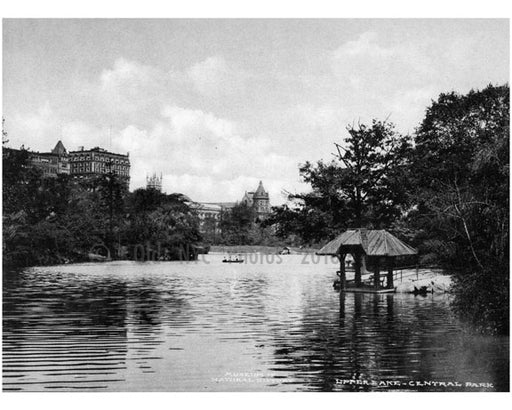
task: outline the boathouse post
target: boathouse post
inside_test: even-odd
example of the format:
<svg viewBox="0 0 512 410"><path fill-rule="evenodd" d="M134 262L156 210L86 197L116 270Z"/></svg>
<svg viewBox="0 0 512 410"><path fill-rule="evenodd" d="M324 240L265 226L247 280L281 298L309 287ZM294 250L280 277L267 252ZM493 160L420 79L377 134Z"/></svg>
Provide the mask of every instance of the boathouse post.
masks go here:
<svg viewBox="0 0 512 410"><path fill-rule="evenodd" d="M362 254L360 251L356 250L353 255L354 257L354 262L355 274L354 278L356 287L360 287L361 285L361 260Z"/></svg>
<svg viewBox="0 0 512 410"><path fill-rule="evenodd" d="M340 295L339 299L340 303L340 312L339 310L340 316L340 326L344 327L345 311L345 304L346 292L345 292L340 289Z"/></svg>
<svg viewBox="0 0 512 410"><path fill-rule="evenodd" d="M341 253L339 254L340 266L339 276L340 278L340 293L344 291L346 288L346 281L345 262L346 255L345 253Z"/></svg>
<svg viewBox="0 0 512 410"><path fill-rule="evenodd" d="M388 289L392 289L394 288L393 277L394 259L396 258L392 257L390 257L388 258L388 262L387 283L387 287Z"/></svg>
<svg viewBox="0 0 512 410"><path fill-rule="evenodd" d="M380 259L381 258L377 257L375 259L375 263L374 282L374 287L377 291L380 287Z"/></svg>

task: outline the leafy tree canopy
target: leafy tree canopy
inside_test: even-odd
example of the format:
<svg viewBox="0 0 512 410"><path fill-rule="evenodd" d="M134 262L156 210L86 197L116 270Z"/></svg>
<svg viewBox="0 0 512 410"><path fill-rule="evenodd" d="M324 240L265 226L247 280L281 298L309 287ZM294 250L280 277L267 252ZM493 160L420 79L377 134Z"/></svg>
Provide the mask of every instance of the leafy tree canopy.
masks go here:
<svg viewBox="0 0 512 410"><path fill-rule="evenodd" d="M509 86L490 86L480 91L474 89L465 95L454 93L441 94L437 101L433 101L416 133L416 147L411 163L411 201L416 204L416 212L410 214L409 226L414 229L421 240L420 249L421 253L457 272L454 305L457 311L484 329L503 333L508 331L509 285Z"/></svg>
<svg viewBox="0 0 512 410"><path fill-rule="evenodd" d="M275 209L267 224L276 224L278 235L299 234L306 242L319 241L331 237L343 229L350 227L367 227L376 228L388 225L404 211L406 205L408 181L405 174L411 149L410 137L397 134L392 123L374 120L370 126L361 124L347 128L348 135L341 144L335 144L336 150L335 159L329 162L319 161L315 164L308 162L300 166L299 171L303 180L311 185L312 192L290 195L289 199L295 203L291 206L286 205Z"/></svg>

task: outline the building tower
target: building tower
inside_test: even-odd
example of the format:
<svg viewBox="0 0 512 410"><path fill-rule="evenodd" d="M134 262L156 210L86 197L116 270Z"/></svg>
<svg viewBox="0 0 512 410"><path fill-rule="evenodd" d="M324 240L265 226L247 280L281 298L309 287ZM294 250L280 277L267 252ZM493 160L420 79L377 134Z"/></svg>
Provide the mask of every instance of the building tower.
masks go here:
<svg viewBox="0 0 512 410"><path fill-rule="evenodd" d="M162 185L163 177L161 173L160 177L158 177L155 172L152 177L147 176L146 179L147 184L146 188L148 189L152 189L156 190L160 192L162 191Z"/></svg>
<svg viewBox="0 0 512 410"><path fill-rule="evenodd" d="M253 207L257 214L259 218L262 218L271 212L270 211L269 194L265 190L263 186L262 181L260 181L257 189L254 193L252 197Z"/></svg>

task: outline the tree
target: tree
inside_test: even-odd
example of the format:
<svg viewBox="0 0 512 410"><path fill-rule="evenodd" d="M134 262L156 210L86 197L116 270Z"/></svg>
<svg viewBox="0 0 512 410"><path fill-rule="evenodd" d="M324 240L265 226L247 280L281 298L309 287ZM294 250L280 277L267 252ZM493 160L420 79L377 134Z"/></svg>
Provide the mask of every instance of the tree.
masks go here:
<svg viewBox="0 0 512 410"><path fill-rule="evenodd" d="M425 118L417 130L415 140L416 144L411 165L412 190L411 199L416 205L416 212L412 213L411 223L423 240L423 251L429 253L445 266L457 272L455 291L456 296L454 305L459 312L483 328L501 332L508 332L509 240L509 86L490 86L480 91L471 91L465 95L454 93L441 94L427 110Z"/></svg>
<svg viewBox="0 0 512 410"><path fill-rule="evenodd" d="M24 210L26 211L29 217L32 217L32 212L37 204L37 198L39 191L42 175L41 171L30 164L28 151L23 149L18 150L5 147L2 147L3 161L2 160L3 176L3 215Z"/></svg>
<svg viewBox="0 0 512 410"><path fill-rule="evenodd" d="M387 226L400 215L406 202L407 180L405 172L407 168L409 155L411 147L409 137L395 133L393 124L374 120L371 127L360 125L357 129L353 127L348 129L349 137L345 139L345 146L336 144L338 151L338 158L342 163L342 168L338 191L346 204L352 221L358 226L368 226L372 227Z"/></svg>
<svg viewBox="0 0 512 410"><path fill-rule="evenodd" d="M306 241L318 241L332 237L341 230L351 227L363 227L376 228L389 225L404 211L407 200L407 163L411 148L410 138L396 133L391 123L374 120L370 126L361 124L347 128L348 134L342 144L335 144L337 152L333 161L326 163L319 160L315 166L308 161L298 169L303 180L311 185L312 191L308 193L290 195L289 199L296 203L290 207L286 205L273 209L273 214L267 223L277 224L277 233L282 236L294 233L299 235Z"/></svg>
<svg viewBox="0 0 512 410"><path fill-rule="evenodd" d="M199 223L198 218L189 206L185 197L180 194L165 194L153 189L137 189L128 197L128 214L125 225L121 233L124 244L132 248L141 245L154 250L161 257L177 259L182 258L188 258L189 254L185 255L182 253L202 239L199 233Z"/></svg>
<svg viewBox="0 0 512 410"><path fill-rule="evenodd" d="M230 245L245 245L252 244L251 236L251 232L254 227L255 216L255 212L253 208L243 203L236 205L232 208L222 212L219 226L221 230L222 239L225 244Z"/></svg>
<svg viewBox="0 0 512 410"><path fill-rule="evenodd" d="M78 248L77 239L85 231L70 229L73 225L68 225L70 204L69 200L73 186L71 179L66 175L59 175L55 178L44 178L41 171L30 163L28 150L23 149L17 150L3 147L3 238L4 264L8 266L13 265L19 266L41 264L60 263ZM89 214L85 213L79 220L83 221L88 219ZM85 227L91 227L90 223Z"/></svg>
<svg viewBox="0 0 512 410"><path fill-rule="evenodd" d="M139 188L134 191L128 198L128 207L130 212L138 213L141 212L143 213L152 211L156 209L165 201L166 195L155 189L147 189Z"/></svg>

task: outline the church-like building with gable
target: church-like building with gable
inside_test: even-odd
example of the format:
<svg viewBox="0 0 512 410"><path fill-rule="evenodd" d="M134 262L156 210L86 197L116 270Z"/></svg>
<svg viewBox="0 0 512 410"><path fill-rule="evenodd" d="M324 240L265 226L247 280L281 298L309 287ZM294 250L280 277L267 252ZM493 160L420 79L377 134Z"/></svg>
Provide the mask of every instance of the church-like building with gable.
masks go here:
<svg viewBox="0 0 512 410"><path fill-rule="evenodd" d="M270 212L270 207L269 194L265 190L261 180L256 191L250 192L245 192L244 196L241 201L241 203L253 208L257 215L259 219L265 218Z"/></svg>

